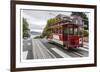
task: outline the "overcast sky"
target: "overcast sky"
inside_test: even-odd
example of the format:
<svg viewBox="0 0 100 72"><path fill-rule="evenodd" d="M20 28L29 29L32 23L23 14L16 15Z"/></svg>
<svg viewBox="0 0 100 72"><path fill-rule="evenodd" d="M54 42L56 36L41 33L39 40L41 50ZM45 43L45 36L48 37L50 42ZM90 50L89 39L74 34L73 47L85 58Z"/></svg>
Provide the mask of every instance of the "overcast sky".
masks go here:
<svg viewBox="0 0 100 72"><path fill-rule="evenodd" d="M43 10L45 11L41 10L27 10L23 9L25 10L21 10L21 13L23 13L23 17L26 18L26 19L29 24L31 32L32 31L42 32L44 27L45 27L46 24L48 19L52 18L58 15L58 14L62 14L70 16L71 12L66 12L62 11L64 12L60 11L49 11Z"/></svg>
<svg viewBox="0 0 100 72"><path fill-rule="evenodd" d="M22 13L24 18L26 18L26 19L29 24L30 29L31 31L42 32L47 22L47 20L56 16L59 14L63 14L69 16L70 16L72 12L64 11L58 11L54 10L56 11L52 10L47 11L49 10L40 10L28 9L24 9L20 11L22 12L20 13ZM88 13L85 13L87 16L88 18Z"/></svg>

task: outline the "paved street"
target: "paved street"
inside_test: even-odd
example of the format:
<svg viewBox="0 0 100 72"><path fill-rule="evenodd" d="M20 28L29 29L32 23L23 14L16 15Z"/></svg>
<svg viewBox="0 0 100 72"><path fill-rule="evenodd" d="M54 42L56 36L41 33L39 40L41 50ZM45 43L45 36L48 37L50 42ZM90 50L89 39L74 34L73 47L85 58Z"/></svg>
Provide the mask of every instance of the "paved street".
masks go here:
<svg viewBox="0 0 100 72"><path fill-rule="evenodd" d="M85 43L84 42L84 47L74 48L70 49L66 50L68 49L62 49L64 48L60 45L54 42L48 42L48 40L44 39L25 39L27 40L23 40L23 55L24 59L49 59L60 58L64 58L79 57L87 57L89 52L87 51L89 50L87 45L89 44Z"/></svg>

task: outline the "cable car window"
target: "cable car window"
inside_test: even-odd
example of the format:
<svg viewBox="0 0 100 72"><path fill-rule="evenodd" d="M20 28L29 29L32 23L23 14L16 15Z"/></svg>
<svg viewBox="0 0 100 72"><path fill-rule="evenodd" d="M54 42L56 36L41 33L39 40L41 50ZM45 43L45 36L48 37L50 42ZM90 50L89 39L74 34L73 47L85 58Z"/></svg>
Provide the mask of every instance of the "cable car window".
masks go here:
<svg viewBox="0 0 100 72"><path fill-rule="evenodd" d="M68 28L65 28L64 30L64 34L68 34Z"/></svg>
<svg viewBox="0 0 100 72"><path fill-rule="evenodd" d="M72 27L68 27L64 28L64 35L78 35L78 28Z"/></svg>
<svg viewBox="0 0 100 72"><path fill-rule="evenodd" d="M69 35L73 35L73 28L69 28Z"/></svg>
<svg viewBox="0 0 100 72"><path fill-rule="evenodd" d="M78 35L78 28L74 28L74 35Z"/></svg>
<svg viewBox="0 0 100 72"><path fill-rule="evenodd" d="M73 35L73 28L65 28L64 31L64 35Z"/></svg>

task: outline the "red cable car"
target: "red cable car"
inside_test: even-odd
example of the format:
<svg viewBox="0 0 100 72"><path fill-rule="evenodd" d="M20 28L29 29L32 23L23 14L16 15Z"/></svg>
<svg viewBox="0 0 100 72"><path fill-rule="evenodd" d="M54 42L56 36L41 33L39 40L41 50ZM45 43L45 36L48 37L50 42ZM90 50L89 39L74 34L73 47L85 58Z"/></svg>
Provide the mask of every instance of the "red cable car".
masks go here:
<svg viewBox="0 0 100 72"><path fill-rule="evenodd" d="M51 25L48 30L49 32L47 33L49 33L47 37L48 40L51 41L55 42L64 46L64 48L76 48L83 45L83 41L82 34L80 36L79 32L80 33L79 31L81 27L82 28L83 27L79 24L73 24L73 23L69 21L64 20L62 21L61 21Z"/></svg>

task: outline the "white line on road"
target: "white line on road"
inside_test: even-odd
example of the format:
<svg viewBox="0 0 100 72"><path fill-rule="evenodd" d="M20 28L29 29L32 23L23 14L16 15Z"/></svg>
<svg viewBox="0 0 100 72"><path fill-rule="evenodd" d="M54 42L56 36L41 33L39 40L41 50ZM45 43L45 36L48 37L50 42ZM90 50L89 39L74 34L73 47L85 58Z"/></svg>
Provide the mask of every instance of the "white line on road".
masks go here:
<svg viewBox="0 0 100 72"><path fill-rule="evenodd" d="M85 51L90 51L88 49L81 47L78 48Z"/></svg>
<svg viewBox="0 0 100 72"><path fill-rule="evenodd" d="M76 52L72 52L75 54L81 57L83 57L85 56L81 54Z"/></svg>
<svg viewBox="0 0 100 72"><path fill-rule="evenodd" d="M35 43L36 42L32 40L32 44L33 50L32 49L33 53L33 58L36 59L37 59L36 50L35 46L36 48Z"/></svg>
<svg viewBox="0 0 100 72"><path fill-rule="evenodd" d="M46 56L41 48L40 44L38 44L40 43L36 41L36 42L38 49L42 55L43 57L44 60L46 57Z"/></svg>
<svg viewBox="0 0 100 72"><path fill-rule="evenodd" d="M53 56L53 58L56 58L56 56L49 51L39 40L39 43L47 52Z"/></svg>
<svg viewBox="0 0 100 72"><path fill-rule="evenodd" d="M56 58L56 56L51 53L42 43L40 40L36 39L34 39L33 41L32 39L33 52L34 59L41 59L52 58ZM52 55L52 56L51 57L51 55Z"/></svg>
<svg viewBox="0 0 100 72"><path fill-rule="evenodd" d="M50 48L53 50L58 54L63 57L65 58L70 57L70 56L56 48Z"/></svg>

